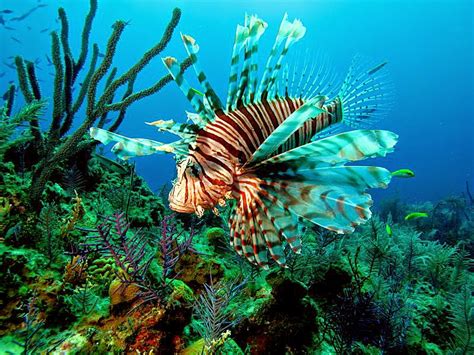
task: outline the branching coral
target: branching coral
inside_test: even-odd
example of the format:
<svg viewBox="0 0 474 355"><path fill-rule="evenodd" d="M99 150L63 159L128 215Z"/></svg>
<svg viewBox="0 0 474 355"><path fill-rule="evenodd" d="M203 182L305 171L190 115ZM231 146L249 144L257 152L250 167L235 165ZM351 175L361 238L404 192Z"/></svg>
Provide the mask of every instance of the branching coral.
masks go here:
<svg viewBox="0 0 474 355"><path fill-rule="evenodd" d="M54 169L65 160L70 158L79 151L95 144L84 138L85 133L96 122L100 128L105 126L107 113L115 111L120 113L107 129L114 132L121 124L130 105L161 90L165 85L172 81L171 75L166 75L148 88L134 92L134 84L138 75L168 44L181 17L181 11L176 7L160 41L152 47L133 65L121 75L116 78L117 69L112 67L112 62L115 55L118 43L126 26L125 21L116 21L106 46L104 57L99 64L99 48L97 44L93 45L90 63L78 94L73 99L73 89L79 75L83 69L89 52L89 36L97 9L97 0L90 0L90 9L83 25L81 51L78 58L74 59L69 43L69 24L66 12L61 7L58 11L61 27L61 33L51 32L51 56L55 71L52 120L48 132L41 132L36 116L29 120L31 133L34 138L35 149L40 155L33 172L30 194L30 203L36 210L40 207L39 203L43 191ZM36 76L34 64L18 56L15 61L20 89L27 103L30 104L42 98L40 87ZM86 116L75 131L69 136L65 136L72 126L76 115L84 103L86 108ZM124 85L128 85L124 95L119 101L113 101L118 89ZM192 64L189 58L180 65L183 72ZM103 92L99 94L99 85L107 75L106 86Z"/></svg>
<svg viewBox="0 0 474 355"><path fill-rule="evenodd" d="M126 221L123 213L115 213L113 216L106 218L105 222L97 227L97 233L90 236L88 242L84 246L91 251L97 251L105 257L112 257L120 271L116 274L124 283L136 283L144 288L148 289L146 274L154 256L147 250L148 244L145 234L140 232L134 233L129 232L129 225Z"/></svg>
<svg viewBox="0 0 474 355"><path fill-rule="evenodd" d="M159 251L162 270L161 282L163 286L166 286L168 278L173 278L178 275L172 275L175 267L182 255L190 248L194 234L193 227L190 232L189 236L180 241L179 239L182 233L177 233L175 224L171 222L174 216L175 215L169 215L164 217L161 226L161 233L159 241Z"/></svg>

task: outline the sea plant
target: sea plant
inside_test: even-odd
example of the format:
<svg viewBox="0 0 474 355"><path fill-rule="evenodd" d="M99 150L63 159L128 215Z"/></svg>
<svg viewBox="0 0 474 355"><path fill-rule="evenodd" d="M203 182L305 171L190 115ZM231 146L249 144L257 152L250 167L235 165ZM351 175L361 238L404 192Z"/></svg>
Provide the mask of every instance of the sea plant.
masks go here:
<svg viewBox="0 0 474 355"><path fill-rule="evenodd" d="M38 241L38 245L45 255L48 261L48 266L54 263L61 254L63 250L64 240L61 236L61 224L58 206L54 202L50 203L45 202L41 211L39 221L40 231L42 232Z"/></svg>
<svg viewBox="0 0 474 355"><path fill-rule="evenodd" d="M197 328L205 343L205 354L214 354L218 353L218 349L223 345L230 334L230 328L237 324L239 319L232 319L229 309L229 305L236 297L245 285L246 281L240 282L236 280L230 281L222 281L214 283L211 275L209 284L204 284L204 290L196 299L194 305L194 311L195 317L198 321Z"/></svg>
<svg viewBox="0 0 474 355"><path fill-rule="evenodd" d="M19 130L19 128L23 128L24 124L39 120L43 113L46 105L46 101L34 100L23 106L15 115L12 115L12 107L14 96L8 98L3 107L0 107L0 161L3 161L5 154L10 147L14 145L19 146L28 142L31 138L30 131L23 129ZM15 85L9 87L15 90Z"/></svg>
<svg viewBox="0 0 474 355"><path fill-rule="evenodd" d="M160 300L161 296L160 291L155 288L147 274L154 257L150 249L147 237L142 231L134 232L130 231L130 225L124 217L124 213L117 212L111 216L106 218L104 222L98 226L96 232L88 237L88 241L82 246L89 252L98 252L104 257L113 259L118 269L116 276L123 285L133 285L138 286L141 290L139 295L142 303L154 300Z"/></svg>
<svg viewBox="0 0 474 355"><path fill-rule="evenodd" d="M454 354L468 354L474 352L474 298L472 294L472 283L469 283L462 286L460 292L451 295L450 300L452 307L452 314L450 318L450 321L454 328L453 333L454 338L450 347Z"/></svg>
<svg viewBox="0 0 474 355"><path fill-rule="evenodd" d="M36 298L32 297L26 305L26 310L23 316L24 324L23 328L17 332L17 336L21 341L15 341L16 344L22 347L22 355L27 355L36 353L40 351L46 344L45 339L43 338L41 333L44 331L44 321L39 318L39 311L35 305Z"/></svg>
<svg viewBox="0 0 474 355"><path fill-rule="evenodd" d="M51 59L55 69L53 98L52 102L53 110L50 126L47 132L41 132L38 117L29 118L29 131L32 137L30 158L37 157L32 163L33 167L32 180L29 196L32 207L39 210L41 197L46 185L54 171L66 160L71 158L80 151L91 147L96 144L84 137L88 129L94 124L113 132L120 126L130 105L159 91L172 80L171 74L164 76L149 87L134 92L134 85L140 72L168 45L181 16L181 11L176 7L161 39L161 40L144 53L141 58L121 75L117 76L117 68L112 68L112 63L118 43L127 23L120 20L114 23L102 59L99 59L99 46L94 43L88 69L84 68L89 52L90 33L97 9L97 0L90 0L90 7L83 26L81 40L81 49L78 57L74 58L69 39L69 21L64 8L57 9L61 27L60 33L53 31L51 35ZM35 63L17 55L15 62L20 89L27 104L42 100L43 96L37 77ZM73 125L78 112L85 105L85 115L83 121L76 123L77 129L67 136ZM73 97L73 92L79 77L84 70L83 82L75 97ZM107 114L113 111L118 112L118 117L107 125ZM127 86L122 98L114 101L118 91L123 86ZM180 65L183 72L192 62L189 58ZM99 95L99 87L105 77L105 89Z"/></svg>
<svg viewBox="0 0 474 355"><path fill-rule="evenodd" d="M172 279L176 278L177 274L174 274L174 270L181 257L190 249L194 234L194 228L191 224L191 229L188 236L183 236L184 229L179 234L177 231L176 223L171 223L176 215L172 214L164 217L161 224L161 231L159 239L159 247L160 263L162 268L161 283L163 287L166 287L170 278Z"/></svg>

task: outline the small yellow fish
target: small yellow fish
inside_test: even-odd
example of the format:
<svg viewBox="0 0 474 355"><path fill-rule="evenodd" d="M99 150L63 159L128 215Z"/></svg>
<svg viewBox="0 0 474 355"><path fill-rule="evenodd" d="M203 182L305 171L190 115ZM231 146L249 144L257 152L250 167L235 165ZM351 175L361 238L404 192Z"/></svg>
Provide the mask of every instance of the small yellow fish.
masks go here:
<svg viewBox="0 0 474 355"><path fill-rule="evenodd" d="M412 170L408 169L399 169L399 170L392 172L391 175L395 177L408 178L415 177L415 173Z"/></svg>
<svg viewBox="0 0 474 355"><path fill-rule="evenodd" d="M424 212L413 212L406 215L404 219L408 221L409 220L421 218L427 218L428 216L428 214Z"/></svg>
<svg viewBox="0 0 474 355"><path fill-rule="evenodd" d="M392 236L392 230L389 224L386 224L386 228L385 228L388 235L391 236Z"/></svg>

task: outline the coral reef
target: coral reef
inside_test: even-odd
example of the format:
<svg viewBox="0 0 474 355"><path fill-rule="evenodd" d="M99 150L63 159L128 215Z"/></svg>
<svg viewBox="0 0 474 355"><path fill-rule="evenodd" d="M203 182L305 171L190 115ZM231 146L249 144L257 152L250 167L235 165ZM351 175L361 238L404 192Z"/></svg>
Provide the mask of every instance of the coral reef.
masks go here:
<svg viewBox="0 0 474 355"><path fill-rule="evenodd" d="M122 20L114 23L102 61L97 45L93 45L88 70L86 64L89 51L90 33L97 9L96 0L91 0L82 31L80 55L73 59L69 41L69 24L66 12L59 8L60 33L52 33L52 59L55 71L52 119L46 132L39 127L45 106L34 63L18 56L15 60L19 83L9 86L0 113L0 349L9 353L134 354L303 354L383 354L473 354L474 306L473 290L474 222L474 202L467 183L465 193L438 201L408 204L399 198L388 199L379 205L371 220L345 237L300 221L302 249L300 254L288 253L287 269L271 263L269 270L259 269L237 255L229 245L229 231L225 217L229 210L223 208L219 217L209 214L198 222L193 217L174 214L166 208L166 185L159 196L155 195L130 163L113 161L93 151L96 145L83 135L92 124L114 131L119 127L130 105L158 91L172 79L167 75L145 90L133 91L140 73L169 43L180 18L180 10L175 10L161 40L120 76L111 65L117 43L126 26ZM16 85L20 88L25 100L24 107L13 113ZM405 219L406 214L418 211L426 213L426 218ZM73 99L73 90L82 74L84 82ZM109 123L107 112L118 111L116 120ZM85 108L84 121L78 121L78 109ZM121 99L114 98L121 87L125 90ZM186 59L180 67L184 71L191 62Z"/></svg>

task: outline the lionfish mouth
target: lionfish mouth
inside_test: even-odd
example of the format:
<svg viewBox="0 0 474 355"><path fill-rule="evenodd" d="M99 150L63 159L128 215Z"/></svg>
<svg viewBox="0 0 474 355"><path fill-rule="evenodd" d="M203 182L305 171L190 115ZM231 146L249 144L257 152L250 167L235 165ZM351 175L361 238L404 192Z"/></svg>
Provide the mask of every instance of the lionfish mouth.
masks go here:
<svg viewBox="0 0 474 355"><path fill-rule="evenodd" d="M181 213L194 213L195 211L195 210L194 206L187 204L181 203L174 201L169 203L169 206L173 211Z"/></svg>

